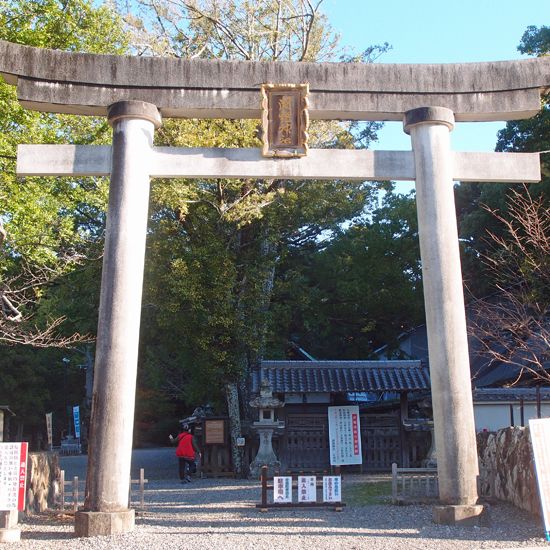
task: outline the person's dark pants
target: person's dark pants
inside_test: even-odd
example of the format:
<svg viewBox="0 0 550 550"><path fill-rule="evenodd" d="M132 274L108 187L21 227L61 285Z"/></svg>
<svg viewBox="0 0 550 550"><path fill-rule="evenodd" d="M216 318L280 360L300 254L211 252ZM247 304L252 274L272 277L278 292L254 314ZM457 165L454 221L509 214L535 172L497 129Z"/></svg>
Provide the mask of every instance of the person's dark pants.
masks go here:
<svg viewBox="0 0 550 550"><path fill-rule="evenodd" d="M193 459L181 458L183 457L178 457L179 465L179 477L181 481L183 481L188 477L191 470L191 465L194 461Z"/></svg>

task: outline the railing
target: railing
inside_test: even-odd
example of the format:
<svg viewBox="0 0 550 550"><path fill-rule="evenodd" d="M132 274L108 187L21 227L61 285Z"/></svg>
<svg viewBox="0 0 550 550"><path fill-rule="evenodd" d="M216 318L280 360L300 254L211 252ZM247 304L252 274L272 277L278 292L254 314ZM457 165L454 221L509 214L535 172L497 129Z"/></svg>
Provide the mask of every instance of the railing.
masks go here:
<svg viewBox="0 0 550 550"><path fill-rule="evenodd" d="M436 498L439 496L438 477L436 468L398 468L396 463L392 463L392 501L394 504L409 500Z"/></svg>
<svg viewBox="0 0 550 550"><path fill-rule="evenodd" d="M80 480L78 476L74 476L72 480L65 480L65 471L61 469L60 478L60 506L63 511L66 506L66 500L70 497L71 500L73 513L77 512L80 502L80 495L84 495L85 480ZM130 478L128 501L128 507L130 508L132 504L132 484L138 484L137 495L139 498L139 507L144 509L145 505L144 495L145 489L145 484L149 482L145 477L143 468L141 467L139 479L135 480ZM69 488L68 492L66 489L67 485Z"/></svg>

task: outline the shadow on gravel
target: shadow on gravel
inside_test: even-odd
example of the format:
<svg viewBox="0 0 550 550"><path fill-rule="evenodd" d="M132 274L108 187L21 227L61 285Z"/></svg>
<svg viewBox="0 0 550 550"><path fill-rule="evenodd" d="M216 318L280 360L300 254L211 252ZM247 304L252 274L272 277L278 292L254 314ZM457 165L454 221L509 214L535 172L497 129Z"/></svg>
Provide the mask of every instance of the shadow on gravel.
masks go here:
<svg viewBox="0 0 550 550"><path fill-rule="evenodd" d="M432 519L432 507L427 505L396 506L388 504L380 504L365 506L352 505L339 512L328 509L270 509L268 513L261 513L255 506L260 497L259 484L251 481L202 479L185 486L164 483L153 484L151 494L145 510L137 519L138 524L163 528L196 534L229 533L233 535L279 535L283 532L294 535L320 536L330 540L334 537L394 538L408 540L427 538L434 540L461 540L465 541L523 543L537 538L542 543L541 529L536 520L524 512L506 504L495 504L490 507L490 521L487 527L455 527L433 524Z"/></svg>
<svg viewBox="0 0 550 550"><path fill-rule="evenodd" d="M432 507L425 505L395 506L388 504L361 505L350 504L341 512L325 509L270 509L268 513L261 513L255 506L260 500L260 487L257 481L226 479L194 479L191 484L181 485L177 479L158 480L146 469L146 477L150 480L146 487L145 508L136 510L136 525L149 533L161 535L226 535L252 537L322 537L330 546L338 547L337 537L362 538L366 545L373 539L403 540L407 546L421 545L420 539L430 539L435 544L453 541L475 542L477 547L501 546L507 543L517 547L527 544L543 544L542 529L534 518L510 505L500 503L490 506L490 524L485 527L449 527L432 523ZM72 521L63 521L63 531L52 530L52 518L29 520L35 524L35 529L22 533L22 538L28 540L51 540L66 541L74 539ZM156 463L158 472L169 463L173 466L173 449L141 451L137 453L138 462L149 464L151 470ZM71 464L82 468L82 456ZM346 493L343 485L344 502Z"/></svg>
<svg viewBox="0 0 550 550"><path fill-rule="evenodd" d="M74 532L71 530L70 532L64 531L55 531L42 530L29 532L22 531L21 536L21 540L31 540L56 541L71 540L75 538Z"/></svg>

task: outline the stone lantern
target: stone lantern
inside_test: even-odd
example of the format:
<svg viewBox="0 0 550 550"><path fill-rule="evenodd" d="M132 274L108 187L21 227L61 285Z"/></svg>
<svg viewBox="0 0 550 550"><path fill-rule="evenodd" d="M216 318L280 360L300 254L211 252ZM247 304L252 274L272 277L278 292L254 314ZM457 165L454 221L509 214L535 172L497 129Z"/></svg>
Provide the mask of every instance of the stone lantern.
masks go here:
<svg viewBox="0 0 550 550"><path fill-rule="evenodd" d="M263 379L260 388L260 396L250 401L250 406L259 410L259 420L253 423L253 428L257 431L260 440L260 444L256 458L250 465L250 477L259 477L262 466L268 466L268 475L273 476L275 469L280 468L280 463L277 458L273 449L272 438L274 430L284 428L284 422L275 420L275 409L283 407L285 403L273 396L271 385L267 379Z"/></svg>

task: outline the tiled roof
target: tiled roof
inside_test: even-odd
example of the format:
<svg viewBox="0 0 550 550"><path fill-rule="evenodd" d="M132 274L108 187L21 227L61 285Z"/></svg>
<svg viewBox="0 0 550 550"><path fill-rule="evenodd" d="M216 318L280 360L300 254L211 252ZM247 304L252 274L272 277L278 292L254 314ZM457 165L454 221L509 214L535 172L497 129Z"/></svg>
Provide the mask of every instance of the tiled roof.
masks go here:
<svg viewBox="0 0 550 550"><path fill-rule="evenodd" d="M513 388L485 388L473 390L473 398L474 402L496 401L520 401L521 399L532 402L536 400L537 391L536 388ZM540 387L540 396L542 401L550 401L550 387Z"/></svg>
<svg viewBox="0 0 550 550"><path fill-rule="evenodd" d="M253 373L252 380L252 393L258 393L261 378L267 378L270 382L274 393L306 393L310 392L335 393L379 391L395 391L426 390L430 388L429 372L427 368L422 365L421 361L262 361L260 370Z"/></svg>

